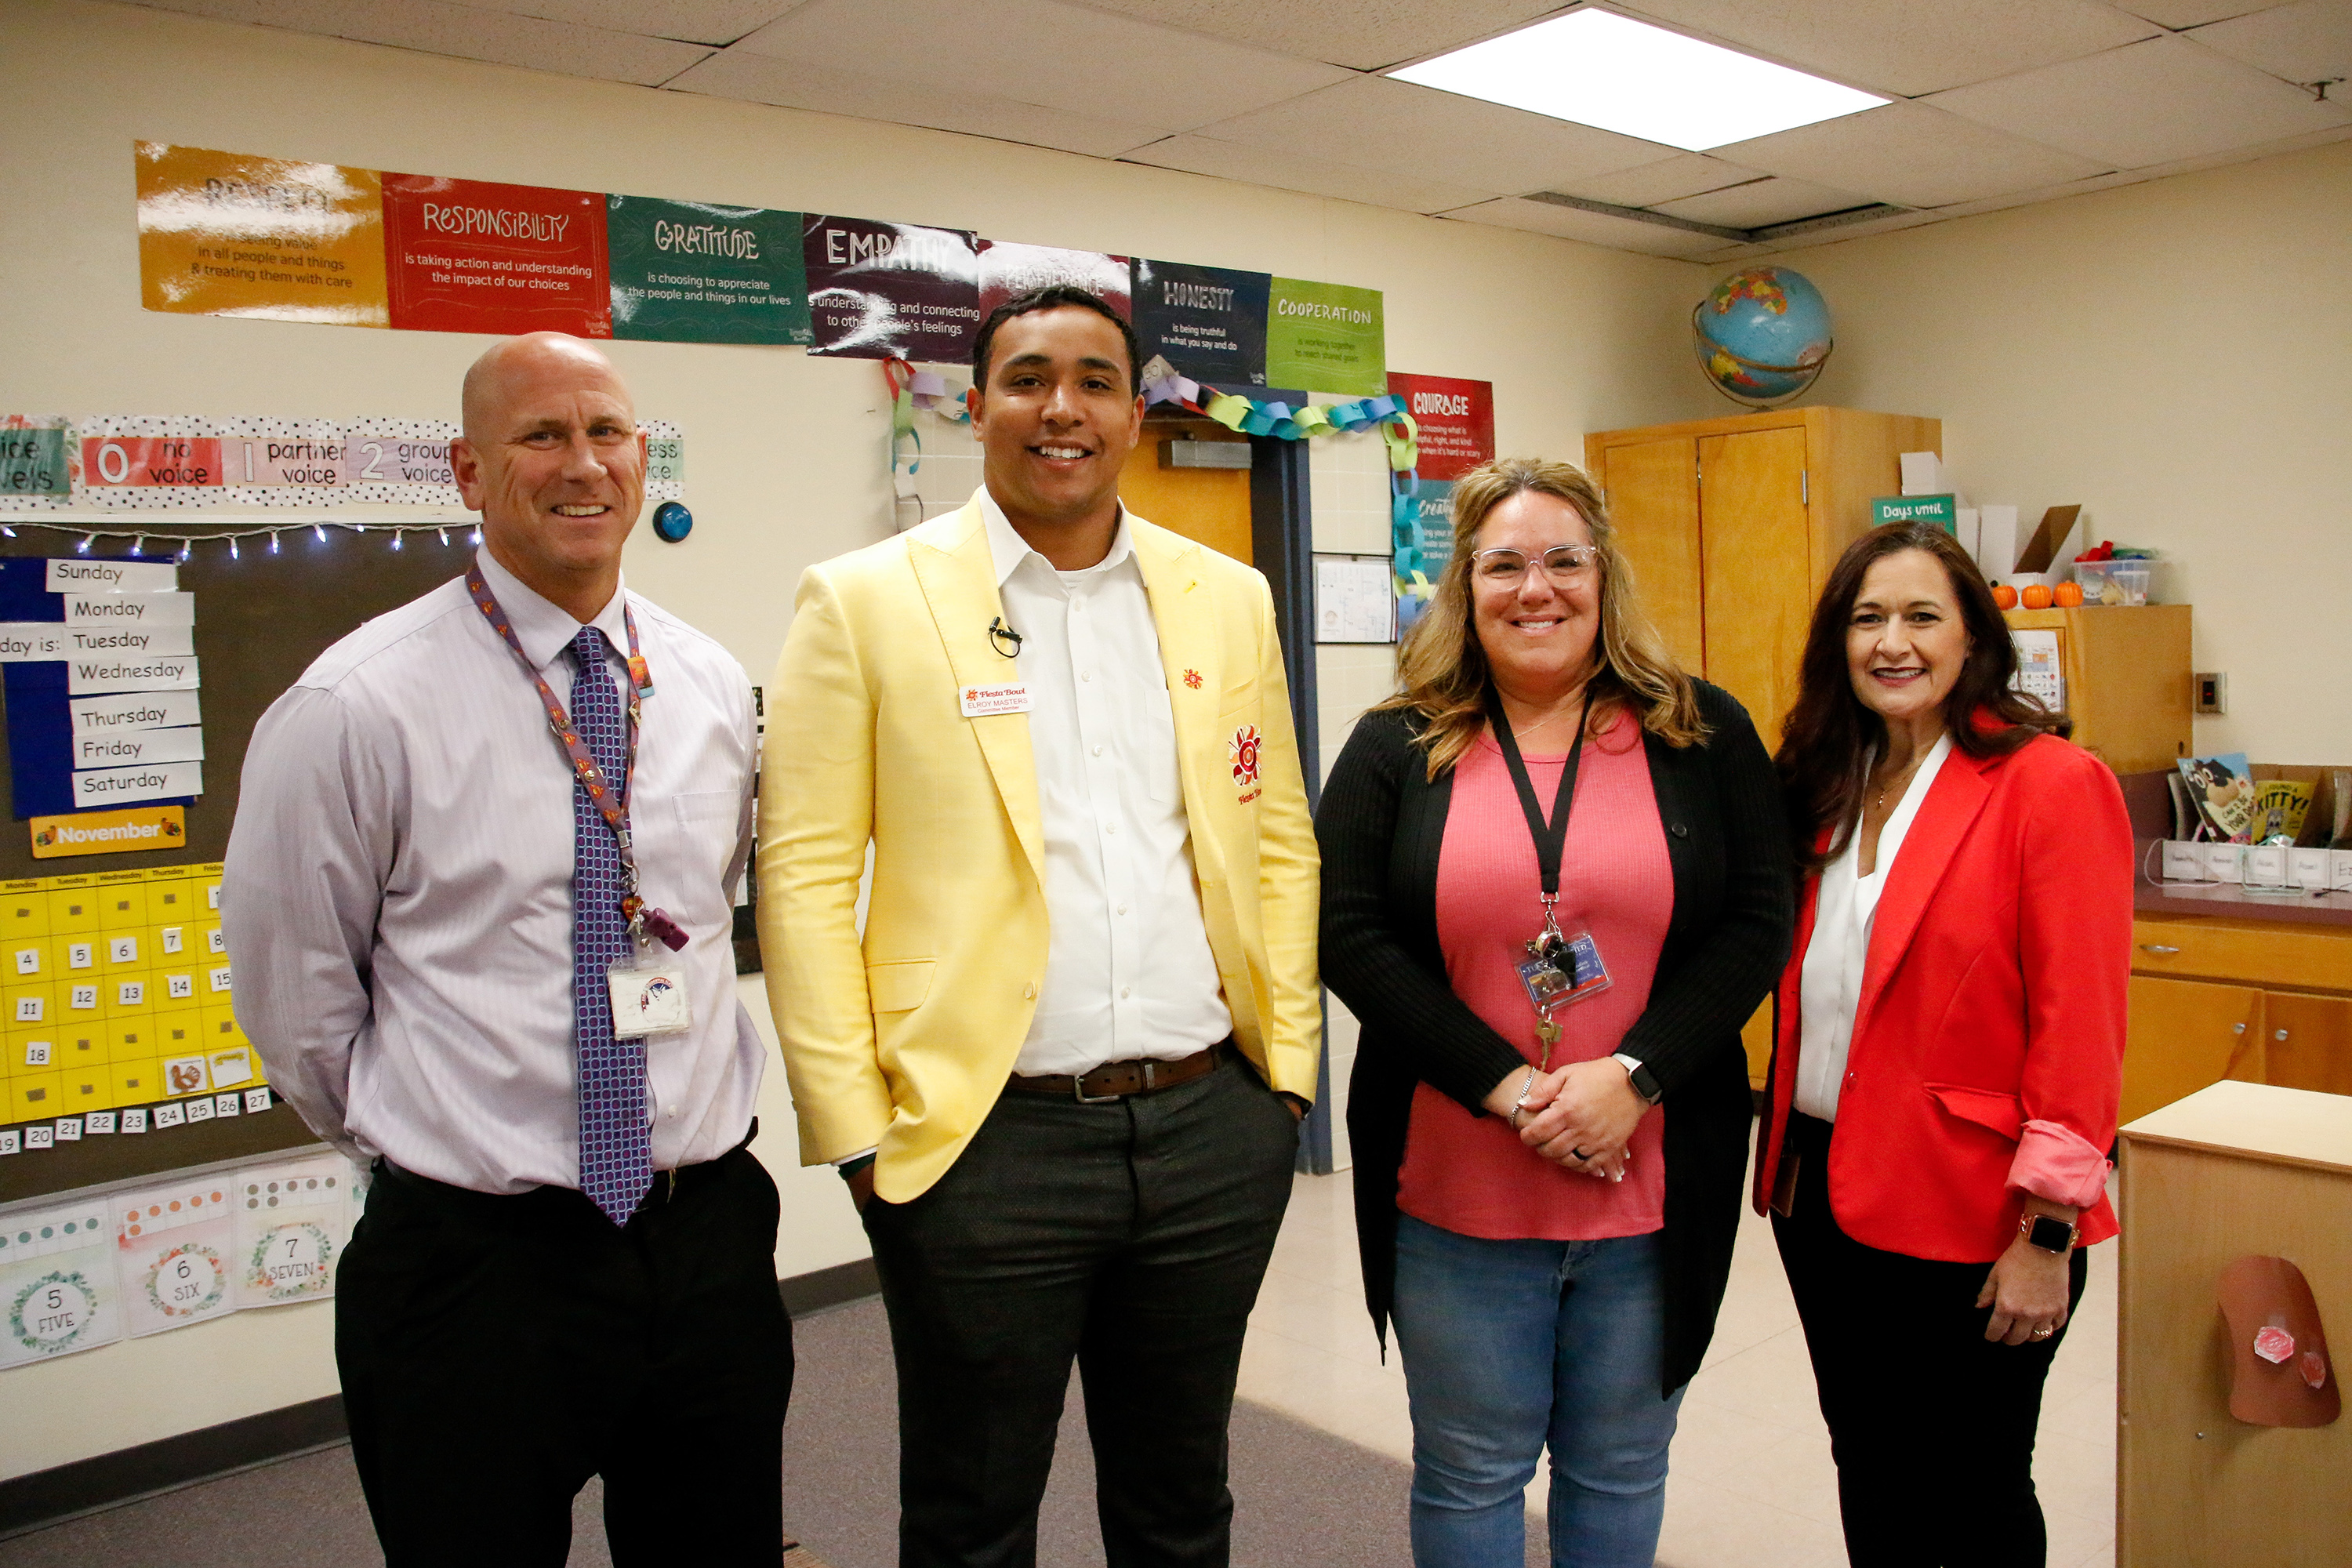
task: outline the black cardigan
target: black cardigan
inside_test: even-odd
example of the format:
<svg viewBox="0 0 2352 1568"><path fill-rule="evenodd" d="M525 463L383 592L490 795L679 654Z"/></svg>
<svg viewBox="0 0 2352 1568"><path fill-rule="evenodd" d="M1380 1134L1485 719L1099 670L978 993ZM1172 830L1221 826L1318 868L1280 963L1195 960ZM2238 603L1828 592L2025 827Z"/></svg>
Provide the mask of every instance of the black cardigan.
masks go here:
<svg viewBox="0 0 2352 1568"><path fill-rule="evenodd" d="M1666 1338L1662 1397L1698 1371L1726 1287L1739 1218L1751 1101L1739 1031L1778 980L1790 949L1794 871L1776 773L1744 709L1721 689L1697 682L1698 705L1710 734L1703 743L1678 749L1644 731L1644 748L1673 872L1674 905L1646 1007L1621 1047L1650 1068L1664 1095ZM1424 1080L1471 1110L1526 1059L1454 994L1447 979L1435 925L1435 883L1454 774L1429 781L1417 714L1385 709L1361 718L1326 782L1316 823L1322 864L1320 958L1323 978L1361 1023L1347 1114L1353 1152L1355 1208L1367 1303L1383 1344L1393 1290L1398 1182L1415 1083Z"/></svg>

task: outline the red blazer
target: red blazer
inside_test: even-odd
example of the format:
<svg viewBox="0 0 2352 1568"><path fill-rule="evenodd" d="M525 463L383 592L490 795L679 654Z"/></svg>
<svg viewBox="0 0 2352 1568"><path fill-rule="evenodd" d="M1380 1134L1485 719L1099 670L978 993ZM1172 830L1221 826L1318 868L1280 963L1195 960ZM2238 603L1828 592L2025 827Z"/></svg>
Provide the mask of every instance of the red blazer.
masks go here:
<svg viewBox="0 0 2352 1568"><path fill-rule="evenodd" d="M1848 1236L1879 1249L1946 1261L1990 1262L2014 1237L2024 1190L2081 1207L2081 1242L2103 1241L2117 1229L2104 1187L2119 1095L2133 915L2133 841L2117 781L2103 763L2070 743L2044 734L2005 758L1979 759L1955 749L1941 766L1903 842L1876 910L1829 1158L1828 1186L1833 1214ZM1759 1131L1756 1204L1761 1213L1772 1190L1796 1081L1802 966L1817 916L1819 876L1801 889L1794 948L1777 990L1769 1105Z"/></svg>

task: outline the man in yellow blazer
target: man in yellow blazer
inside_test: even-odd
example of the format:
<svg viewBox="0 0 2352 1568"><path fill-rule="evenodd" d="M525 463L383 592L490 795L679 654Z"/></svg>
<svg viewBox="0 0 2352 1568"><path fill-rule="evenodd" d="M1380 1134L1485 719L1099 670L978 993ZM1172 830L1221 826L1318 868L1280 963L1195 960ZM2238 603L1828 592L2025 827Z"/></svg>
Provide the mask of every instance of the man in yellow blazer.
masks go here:
<svg viewBox="0 0 2352 1568"><path fill-rule="evenodd" d="M971 422L984 450L984 486L961 511L808 571L770 697L760 824L761 931L769 989L800 1120L803 1159L840 1166L871 1238L892 1330L901 1405L901 1563L908 1568L1022 1568L1034 1561L1036 1517L1073 1358L1082 1371L1108 1561L1213 1568L1228 1561L1227 1426L1244 1332L1282 1215L1319 1050L1316 854L1267 585L1255 571L1123 511L1117 479L1142 429L1132 330L1096 295L1059 287L1024 295L993 312L978 337ZM857 903L870 847L873 870L861 935Z"/></svg>

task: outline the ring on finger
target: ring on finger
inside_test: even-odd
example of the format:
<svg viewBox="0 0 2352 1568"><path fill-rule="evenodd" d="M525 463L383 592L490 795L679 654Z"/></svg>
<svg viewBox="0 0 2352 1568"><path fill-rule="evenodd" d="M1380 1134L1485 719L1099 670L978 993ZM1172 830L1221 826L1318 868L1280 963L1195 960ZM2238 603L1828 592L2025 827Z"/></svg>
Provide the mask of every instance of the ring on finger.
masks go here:
<svg viewBox="0 0 2352 1568"><path fill-rule="evenodd" d="M1572 1157L1580 1162L1588 1162L1593 1157L1579 1147L1572 1147L1571 1153Z"/></svg>
<svg viewBox="0 0 2352 1568"><path fill-rule="evenodd" d="M2054 1325L2046 1325L2032 1330L2032 1338L2038 1340L2049 1338L2054 1331Z"/></svg>

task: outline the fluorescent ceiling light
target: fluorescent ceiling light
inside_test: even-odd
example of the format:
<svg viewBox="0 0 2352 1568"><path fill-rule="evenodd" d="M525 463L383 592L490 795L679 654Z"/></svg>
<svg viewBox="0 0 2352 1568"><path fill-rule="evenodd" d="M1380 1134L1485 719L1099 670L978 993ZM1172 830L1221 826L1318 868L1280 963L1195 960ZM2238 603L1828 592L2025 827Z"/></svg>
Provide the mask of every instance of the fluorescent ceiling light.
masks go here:
<svg viewBox="0 0 2352 1568"><path fill-rule="evenodd" d="M1603 11L1582 9L1389 73L1399 79L1696 152L1850 114L1891 100Z"/></svg>

